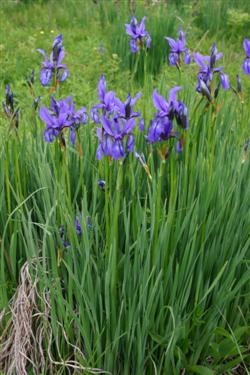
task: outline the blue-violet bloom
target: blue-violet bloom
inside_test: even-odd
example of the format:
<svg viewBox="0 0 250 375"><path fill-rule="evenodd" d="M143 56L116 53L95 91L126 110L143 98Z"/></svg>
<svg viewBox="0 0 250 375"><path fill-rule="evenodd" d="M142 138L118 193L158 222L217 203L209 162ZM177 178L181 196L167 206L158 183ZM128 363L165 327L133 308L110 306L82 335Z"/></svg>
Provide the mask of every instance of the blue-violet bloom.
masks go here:
<svg viewBox="0 0 250 375"><path fill-rule="evenodd" d="M138 24L137 19L133 16L132 16L130 24L125 24L126 33L131 37L130 42L130 48L132 53L137 53L142 47L150 48L151 44L151 38L149 34L146 30L145 27L145 23L146 17L143 17L141 22L142 23Z"/></svg>
<svg viewBox="0 0 250 375"><path fill-rule="evenodd" d="M56 101L52 95L51 100L51 106L50 110L45 107L40 107L40 117L46 124L46 129L44 132L44 138L46 142L53 142L54 138L59 136L64 140L64 135L63 133L64 129L69 128L70 130L70 136L71 142L74 146L76 139L76 132L79 128L80 124L86 124L88 118L85 107L83 107L75 113L73 98L69 97L63 100Z"/></svg>
<svg viewBox="0 0 250 375"><path fill-rule="evenodd" d="M207 99L211 102L213 98L211 85L213 78L214 73L220 73L220 79L221 85L224 90L229 90L230 86L228 75L223 72L223 67L215 67L216 62L224 55L221 53L217 53L216 43L213 43L210 54L210 56L204 56L198 53L193 53L194 60L199 67L200 68L197 77L197 82L196 91L207 97ZM218 90L220 86L217 86Z"/></svg>
<svg viewBox="0 0 250 375"><path fill-rule="evenodd" d="M183 32L181 28L179 30L179 39L175 40L169 37L165 37L171 49L170 51L169 58L169 63L171 66L175 66L175 65L179 66L181 61L180 58L183 53L184 55L184 63L189 65L191 61L191 57L189 53L187 48L185 47L186 45L185 33Z"/></svg>
<svg viewBox="0 0 250 375"><path fill-rule="evenodd" d="M44 60L42 63L42 67L40 71L40 81L43 86L48 86L51 82L54 73L57 81L64 82L67 78L69 73L67 68L65 64L61 64L65 54L63 45L62 44L62 33L55 38L53 45L53 48L49 61L44 50L40 49L36 50L43 55Z"/></svg>
<svg viewBox="0 0 250 375"><path fill-rule="evenodd" d="M157 90L154 90L153 95L153 103L157 111L154 116L153 120L151 122L147 137L146 138L149 143L153 143L158 142L165 141L170 138L176 138L176 134L173 130L173 120L175 119L178 125L182 128L186 130L188 127L188 112L187 108L183 102L177 99L177 92L182 88L178 86L170 90L169 95L169 102L165 98L158 94Z"/></svg>

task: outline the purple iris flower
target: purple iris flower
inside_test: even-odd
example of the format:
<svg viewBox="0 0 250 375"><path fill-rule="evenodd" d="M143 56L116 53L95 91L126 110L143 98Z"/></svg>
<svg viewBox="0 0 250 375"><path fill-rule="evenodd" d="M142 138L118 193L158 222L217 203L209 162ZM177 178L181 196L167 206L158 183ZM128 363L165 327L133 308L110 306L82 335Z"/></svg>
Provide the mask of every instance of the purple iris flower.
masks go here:
<svg viewBox="0 0 250 375"><path fill-rule="evenodd" d="M170 51L169 58L169 63L171 66L180 65L180 57L183 53L184 55L184 63L189 65L191 61L191 57L189 53L187 48L184 46L186 45L185 34L180 27L179 32L179 39L175 40L169 37L165 37L171 49Z"/></svg>
<svg viewBox="0 0 250 375"><path fill-rule="evenodd" d="M177 100L177 92L183 88L177 86L170 90L169 95L169 101L168 101L154 90L153 95L153 103L157 111L154 116L154 118L151 122L148 134L146 138L148 143L152 143L164 141L170 138L175 137L175 133L173 131L173 120L176 119L177 124L184 129L188 129L188 112L187 108L183 102Z"/></svg>
<svg viewBox="0 0 250 375"><path fill-rule="evenodd" d="M198 53L193 53L194 60L199 67L200 68L197 77L197 82L196 91L207 97L208 101L212 101L213 98L211 90L211 85L213 78L214 73L220 73L220 81L221 85L224 90L228 90L230 88L229 77L223 72L223 67L215 67L216 62L224 55L221 53L217 53L216 43L213 43L211 50L210 56L204 56ZM216 88L219 89L220 85Z"/></svg>
<svg viewBox="0 0 250 375"><path fill-rule="evenodd" d="M54 73L56 76L56 80L62 82L67 79L69 73L67 68L65 64L61 64L65 54L64 52L64 48L62 44L62 33L55 38L53 45L53 49L49 60L48 59L45 52L41 48L36 50L43 55L44 59L42 63L42 67L40 71L40 81L43 86L48 86L50 83Z"/></svg>
<svg viewBox="0 0 250 375"><path fill-rule="evenodd" d="M246 57L243 62L242 67L243 70L245 74L250 74L250 40L246 38L245 37L243 44L244 49L246 54Z"/></svg>
<svg viewBox="0 0 250 375"><path fill-rule="evenodd" d="M46 142L53 142L55 137L59 137L64 138L63 132L65 128L70 128L70 136L71 142L74 146L76 139L76 132L81 124L86 124L88 118L87 115L86 110L84 107L76 112L74 110L74 103L72 97L68 97L64 100L56 101L52 95L51 100L51 106L50 110L45 107L40 107L40 117L46 124L46 129L44 132L44 138Z"/></svg>
<svg viewBox="0 0 250 375"><path fill-rule="evenodd" d="M124 104L120 99L116 97L115 93L112 91L107 92L105 79L103 75L101 75L98 85L98 95L100 102L92 107L91 112L92 119L96 124L100 124L103 126L97 129L97 136L99 141L99 145L96 154L96 158L99 160L105 155L113 158L117 160L124 157L134 149L134 137L133 130L136 125L136 119L138 119L140 124L139 129L143 128L142 118L140 112L135 112L134 107L137 101L141 97L141 93L138 93L134 98L129 94Z"/></svg>
<svg viewBox="0 0 250 375"><path fill-rule="evenodd" d="M91 112L91 117L93 121L97 124L100 124L101 120L100 110L102 113L102 115L107 115L113 112L114 108L114 103L115 95L113 91L106 92L106 82L105 78L103 74L101 74L100 79L98 83L98 95L100 102L92 107Z"/></svg>
<svg viewBox="0 0 250 375"><path fill-rule="evenodd" d="M130 24L125 24L126 33L131 37L130 42L130 48L132 53L136 53L142 48L145 46L146 48L150 48L151 44L151 38L149 34L146 30L145 27L145 23L146 17L143 17L141 22L142 23L138 24L137 19L133 16L132 16Z"/></svg>
<svg viewBox="0 0 250 375"><path fill-rule="evenodd" d="M96 157L99 161L104 155L109 156L116 160L124 157L126 152L132 152L134 148L134 139L133 130L136 124L134 118L128 119L129 120L116 117L109 119L103 116L101 119L102 128L97 128L97 136L99 140L99 145L96 153Z"/></svg>

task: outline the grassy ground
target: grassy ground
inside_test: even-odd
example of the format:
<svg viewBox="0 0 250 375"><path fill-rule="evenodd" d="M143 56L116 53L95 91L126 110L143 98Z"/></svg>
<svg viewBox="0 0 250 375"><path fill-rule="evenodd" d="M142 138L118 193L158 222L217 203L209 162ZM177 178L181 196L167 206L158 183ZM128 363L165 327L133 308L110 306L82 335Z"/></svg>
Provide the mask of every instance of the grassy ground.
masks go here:
<svg viewBox="0 0 250 375"><path fill-rule="evenodd" d="M0 89L4 100L5 84L10 83L15 96L15 104L20 107L20 125L17 133L8 131L8 121L0 116L0 242L1 248L0 299L2 336L0 363L5 374L26 374L46 374L87 373L96 368L115 374L249 374L250 307L250 204L249 153L242 148L250 135L250 79L241 70L244 54L243 39L250 36L250 3L245 1L163 1L153 5L139 1L129 5L126 1L6 1L1 3L0 66ZM31 70L35 69L35 95L40 95L42 105L49 105L50 91L39 84L40 55L36 51L37 47L50 50L54 37L62 32L70 76L55 95L58 99L73 94L77 108L85 104L88 111L97 100L97 83L101 73L105 74L108 87L124 100L128 93L144 93L136 108L142 112L147 129L155 111L152 102L152 92L155 87L167 98L169 89L175 85L184 87L179 96L189 108L189 124L184 151L179 156L173 146L166 162L161 161L156 145L148 146L142 133L137 133L136 150L145 154L152 180L134 156L130 155L124 164L104 159L98 162L95 158L97 143L93 122L80 129L80 137L75 148L67 141L67 148L62 152L57 143L46 144L43 139L44 125L32 107L33 99L25 82ZM216 110L195 92L197 65L184 66L181 73L167 64L168 46L163 36L176 37L180 24L187 33L187 43L192 52L209 53L212 42L216 41L218 50L224 53L223 64L232 86L236 86L236 74L240 73L244 97L240 98L232 91L220 91ZM152 47L146 56L139 56L138 69L134 73L135 59L129 51L129 41L123 25L130 20L131 14L141 17L147 15L147 28L152 37ZM66 236L71 246L65 249L59 235L60 225L65 225ZM74 220L81 215L82 237L76 236ZM97 185L99 178L107 181L104 193ZM12 317L8 305L16 290L15 298L11 301ZM34 362L26 361L22 351Z"/></svg>

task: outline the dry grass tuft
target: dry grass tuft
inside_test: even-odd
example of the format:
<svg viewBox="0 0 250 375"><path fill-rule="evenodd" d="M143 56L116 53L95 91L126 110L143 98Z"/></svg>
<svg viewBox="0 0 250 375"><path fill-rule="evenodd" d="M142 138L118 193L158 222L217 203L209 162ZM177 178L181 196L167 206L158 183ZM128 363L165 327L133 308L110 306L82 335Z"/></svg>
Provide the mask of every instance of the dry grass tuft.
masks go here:
<svg viewBox="0 0 250 375"><path fill-rule="evenodd" d="M84 359L86 355L76 346L71 344L61 323L57 322L59 329L61 329L66 343L72 350L72 354L69 359L65 360L61 356L57 347L59 361L54 359L52 353L53 337L50 314L51 310L49 291L45 291L40 295L37 288L38 280L37 276L31 278L30 269L30 264L26 262L23 266L20 272L20 282L15 294L9 303L9 309L0 312L0 324L3 320L7 321L6 325L0 338L0 369L7 375L27 375L28 368L31 368L35 374L41 374L47 366L46 373L57 374L57 369L61 367L68 369L70 373L79 373L79 371L86 373L99 374L109 373L101 369L85 367L75 360L76 354ZM36 262L33 260L32 266L36 271ZM40 310L38 306L43 306Z"/></svg>

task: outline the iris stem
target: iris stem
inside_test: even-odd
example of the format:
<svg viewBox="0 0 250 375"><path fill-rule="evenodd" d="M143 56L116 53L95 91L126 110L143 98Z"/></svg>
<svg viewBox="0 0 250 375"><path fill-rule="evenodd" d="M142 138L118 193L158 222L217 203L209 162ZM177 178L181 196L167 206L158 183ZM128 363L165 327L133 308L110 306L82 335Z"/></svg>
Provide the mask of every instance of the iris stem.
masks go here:
<svg viewBox="0 0 250 375"><path fill-rule="evenodd" d="M19 164L18 159L17 149L17 145L15 142L14 147L15 165L15 172L16 182L19 192L19 196L21 202L23 197L22 190L22 184L20 174Z"/></svg>
<svg viewBox="0 0 250 375"><path fill-rule="evenodd" d="M11 212L11 198L10 189L9 172L9 141L7 138L6 147L6 154L5 165L5 169L6 181L5 179L6 185L7 201L8 213L10 216ZM10 232L10 236L12 233L12 223L10 220L9 226Z"/></svg>
<svg viewBox="0 0 250 375"><path fill-rule="evenodd" d="M105 179L106 183L105 190L105 220L106 232L106 236L107 252L109 256L110 248L110 232L109 213L109 189L111 188L109 185L109 162L108 158L105 158Z"/></svg>
<svg viewBox="0 0 250 375"><path fill-rule="evenodd" d="M139 51L136 55L135 63L132 71L131 81L133 82L135 77L135 75L137 72L138 66L140 55Z"/></svg>
<svg viewBox="0 0 250 375"><path fill-rule="evenodd" d="M166 161L162 159L161 164L159 170L157 190L156 204L155 211L155 219L154 234L153 238L152 255L152 265L155 265L157 256L157 245L159 226L161 218L161 205L162 185L162 180L166 163Z"/></svg>
<svg viewBox="0 0 250 375"><path fill-rule="evenodd" d="M115 205L113 219L114 217L113 226L113 238L114 240L113 245L114 243L112 258L113 280L113 288L112 286L114 301L116 301L117 291L117 263L119 247L118 244L118 228L119 220L120 200L120 196L122 183L123 175L123 165L119 165L118 168L118 173L116 185L115 198Z"/></svg>

